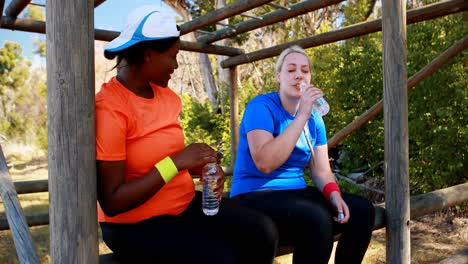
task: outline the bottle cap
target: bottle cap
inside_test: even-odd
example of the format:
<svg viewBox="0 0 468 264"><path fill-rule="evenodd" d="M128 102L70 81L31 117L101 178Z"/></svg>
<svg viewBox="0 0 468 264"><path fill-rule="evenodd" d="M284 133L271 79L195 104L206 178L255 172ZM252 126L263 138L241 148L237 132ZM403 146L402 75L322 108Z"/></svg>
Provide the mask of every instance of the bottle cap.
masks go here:
<svg viewBox="0 0 468 264"><path fill-rule="evenodd" d="M341 212L339 212L338 215L337 219L339 220L337 221L342 221L344 218L344 214Z"/></svg>
<svg viewBox="0 0 468 264"><path fill-rule="evenodd" d="M305 82L301 82L299 86L300 86L301 94L306 87L307 89L307 84Z"/></svg>

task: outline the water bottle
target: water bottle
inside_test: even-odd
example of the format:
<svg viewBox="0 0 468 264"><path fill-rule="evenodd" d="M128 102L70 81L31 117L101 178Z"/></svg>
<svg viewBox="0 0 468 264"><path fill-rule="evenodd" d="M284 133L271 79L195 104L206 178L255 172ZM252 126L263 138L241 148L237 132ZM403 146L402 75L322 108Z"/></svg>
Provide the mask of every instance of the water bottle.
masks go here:
<svg viewBox="0 0 468 264"><path fill-rule="evenodd" d="M319 97L313 105L313 109L321 116L322 116L326 115L329 111L330 108L329 105L323 97ZM300 85L301 93L303 92L301 91L307 87L307 84L303 82Z"/></svg>
<svg viewBox="0 0 468 264"><path fill-rule="evenodd" d="M202 172L204 181L203 185L202 208L205 215L213 216L217 214L219 210L219 204L217 188L217 182L220 176L218 167L218 163L207 163L203 168Z"/></svg>

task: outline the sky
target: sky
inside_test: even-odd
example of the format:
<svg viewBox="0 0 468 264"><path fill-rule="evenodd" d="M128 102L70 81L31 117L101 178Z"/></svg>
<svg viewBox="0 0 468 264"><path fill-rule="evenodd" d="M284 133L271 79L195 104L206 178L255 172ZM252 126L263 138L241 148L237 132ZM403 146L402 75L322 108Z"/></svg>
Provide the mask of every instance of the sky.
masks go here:
<svg viewBox="0 0 468 264"><path fill-rule="evenodd" d="M158 5L162 4L160 0L107 0L95 9L95 15L94 20L95 24L95 28L115 31L119 31L122 29L127 18L128 13L132 10L143 5ZM28 32L16 31L0 28L0 47L4 47L5 41L11 41L19 43L22 47L23 51L23 56L35 64L39 64L44 63L39 56L33 53L35 47L33 43L33 40L38 38L45 41L45 35L43 34L32 33ZM7 8L12 0L6 0L2 12L4 15L4 10ZM31 3L45 4L45 0L32 0ZM19 16L20 17L26 13L27 6Z"/></svg>

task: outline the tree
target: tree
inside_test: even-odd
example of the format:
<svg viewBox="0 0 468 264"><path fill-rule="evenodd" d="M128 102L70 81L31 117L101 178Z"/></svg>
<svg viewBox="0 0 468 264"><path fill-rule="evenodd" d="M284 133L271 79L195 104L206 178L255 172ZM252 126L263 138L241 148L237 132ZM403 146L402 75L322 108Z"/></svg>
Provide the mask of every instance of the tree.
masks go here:
<svg viewBox="0 0 468 264"><path fill-rule="evenodd" d="M30 5L27 10L27 12L26 17L30 19L41 21L45 21L45 16L44 11L41 7L33 5ZM36 50L34 52L42 57L46 57L46 44L44 40L39 38L35 38L33 41L36 46Z"/></svg>
<svg viewBox="0 0 468 264"><path fill-rule="evenodd" d="M410 155L410 187L416 192L424 192L466 182L468 143L468 123L465 114L468 110L468 96L466 88L468 84L466 77L466 51L456 57L449 63L419 84L415 88L408 96ZM467 35L468 31L464 23L463 14L455 14L408 26L408 74L412 75L426 65L455 42Z"/></svg>
<svg viewBox="0 0 468 264"><path fill-rule="evenodd" d="M19 44L8 41L6 41L4 47L0 49L0 108L2 119L0 130L3 133L8 137L18 134L14 129L21 129L23 121L16 111L18 101L20 101L23 97L21 90L29 76L29 70L30 62L24 59L21 54L22 50L21 46ZM20 132L24 133L24 129Z"/></svg>
<svg viewBox="0 0 468 264"><path fill-rule="evenodd" d="M203 83L207 97L211 103L212 108L216 111L219 105L218 94L217 95L218 89L214 77L211 63L208 54L202 53L198 53L198 67L202 77ZM192 18L192 14L190 11L195 12L194 3L189 2L189 6L183 1L173 1L165 0L165 2L179 13L184 19L184 21L190 21ZM195 31L190 33L186 34L185 38L192 42L196 41L197 35Z"/></svg>

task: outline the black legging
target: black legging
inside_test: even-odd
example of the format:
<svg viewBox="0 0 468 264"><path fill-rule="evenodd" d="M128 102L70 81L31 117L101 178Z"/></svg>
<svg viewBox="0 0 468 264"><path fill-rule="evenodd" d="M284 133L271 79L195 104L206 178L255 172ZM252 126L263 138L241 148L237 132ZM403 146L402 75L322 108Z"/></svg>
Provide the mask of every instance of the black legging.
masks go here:
<svg viewBox="0 0 468 264"><path fill-rule="evenodd" d="M344 263L350 264L361 263L371 238L374 221L374 208L371 202L359 196L343 193L343 197L350 210L350 218L347 224L340 224L334 221L335 211L317 188L308 186L306 189L294 190L270 190L258 191L239 195L234 198L246 205L263 212L273 218L279 231L280 245L288 245L294 247L293 264L309 263L328 263L333 247L334 235L340 234L335 256L335 263L339 264Z"/></svg>
<svg viewBox="0 0 468 264"><path fill-rule="evenodd" d="M241 264L248 263L256 264L273 263L278 240L277 230L271 219L230 199L223 199L220 204L220 210L216 216L204 216L201 207L201 193L197 191L195 197L185 212L175 216L159 216L134 224L100 223L104 241L122 263L237 263Z"/></svg>

